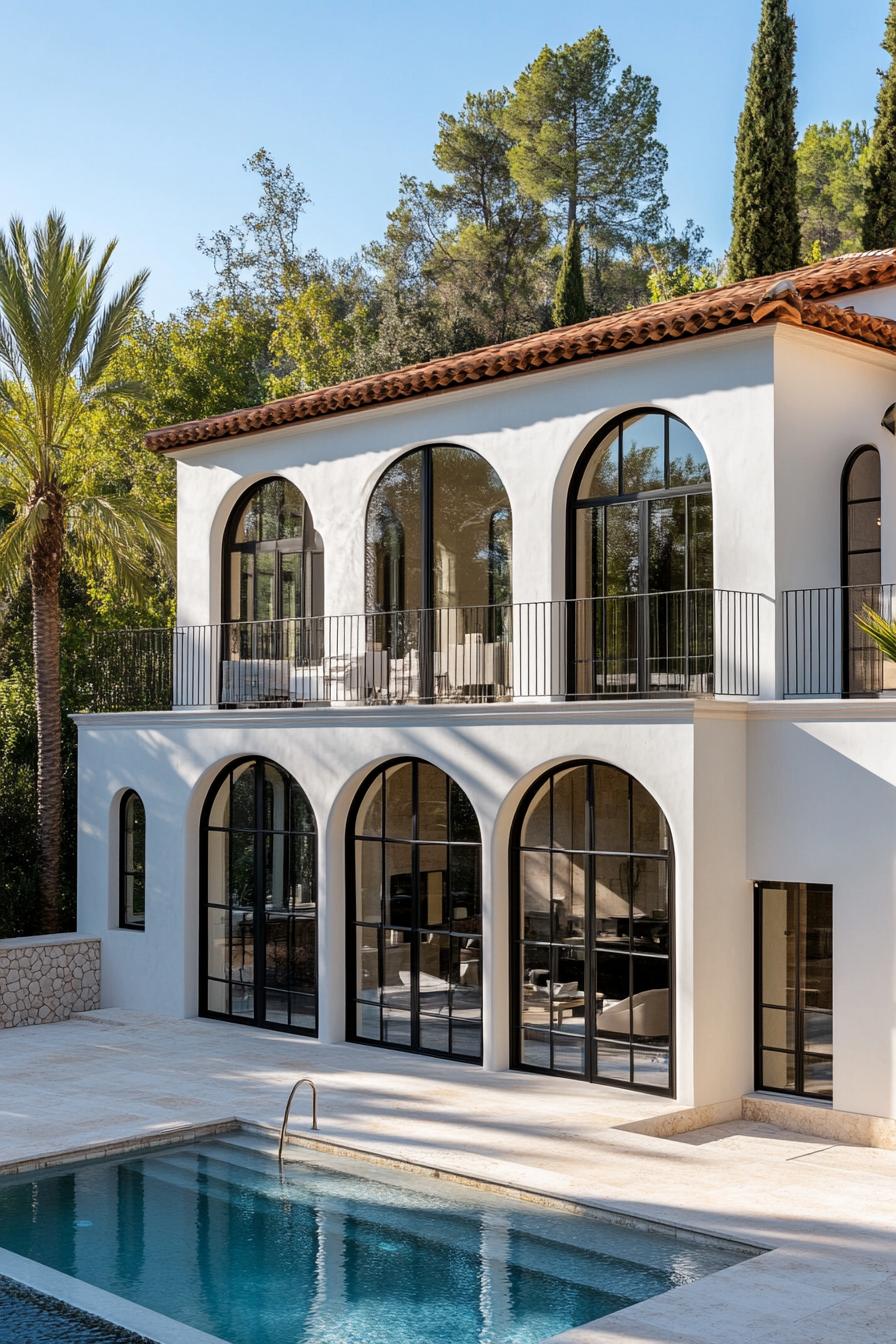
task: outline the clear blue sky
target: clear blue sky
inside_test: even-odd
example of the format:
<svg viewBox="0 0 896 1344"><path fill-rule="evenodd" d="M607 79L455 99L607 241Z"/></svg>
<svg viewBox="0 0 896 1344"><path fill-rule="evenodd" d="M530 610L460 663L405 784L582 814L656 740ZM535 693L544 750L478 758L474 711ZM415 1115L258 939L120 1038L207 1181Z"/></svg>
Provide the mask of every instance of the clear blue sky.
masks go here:
<svg viewBox="0 0 896 1344"><path fill-rule="evenodd" d="M195 252L196 235L233 222L254 204L253 184L240 165L259 145L293 166L312 197L303 240L330 256L350 253L381 233L402 172L428 176L438 114L458 109L466 91L509 84L544 44L569 42L596 25L604 26L621 60L658 82L662 104L660 134L671 154L667 186L674 224L693 216L717 252L727 244L733 143L760 0L378 0L35 0L0 0L5 61L0 103L4 143L0 165L0 222L15 210L31 221L52 206L61 207L77 230L120 238L118 273L150 266L149 306L161 314L179 306L210 278L208 263ZM798 25L798 122L873 118L886 0L791 0Z"/></svg>

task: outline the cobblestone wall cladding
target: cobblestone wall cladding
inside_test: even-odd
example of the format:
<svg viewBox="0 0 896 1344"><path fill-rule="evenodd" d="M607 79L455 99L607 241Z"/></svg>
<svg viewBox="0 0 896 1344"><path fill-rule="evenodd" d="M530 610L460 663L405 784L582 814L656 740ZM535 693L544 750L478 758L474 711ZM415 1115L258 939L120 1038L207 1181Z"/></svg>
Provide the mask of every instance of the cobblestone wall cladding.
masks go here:
<svg viewBox="0 0 896 1344"><path fill-rule="evenodd" d="M74 1013L97 1009L100 1005L100 939L68 935L0 940L0 1028L50 1023L66 1020Z"/></svg>

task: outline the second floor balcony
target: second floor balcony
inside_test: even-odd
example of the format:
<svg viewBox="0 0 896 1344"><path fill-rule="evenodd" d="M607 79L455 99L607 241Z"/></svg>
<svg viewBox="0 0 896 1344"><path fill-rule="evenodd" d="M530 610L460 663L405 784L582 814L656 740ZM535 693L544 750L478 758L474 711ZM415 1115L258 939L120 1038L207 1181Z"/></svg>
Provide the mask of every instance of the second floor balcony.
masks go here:
<svg viewBox="0 0 896 1344"><path fill-rule="evenodd" d="M103 631L95 638L88 685L84 687L85 707L97 713L174 709L484 703L759 695L759 595L715 588L571 600L420 609L156 629Z"/></svg>
<svg viewBox="0 0 896 1344"><path fill-rule="evenodd" d="M896 664L885 658L878 647L857 622L872 612L890 623L896 619L896 584L873 584L819 587L788 590L781 595L782 680L784 698L854 698L865 699L892 696L896 691Z"/></svg>

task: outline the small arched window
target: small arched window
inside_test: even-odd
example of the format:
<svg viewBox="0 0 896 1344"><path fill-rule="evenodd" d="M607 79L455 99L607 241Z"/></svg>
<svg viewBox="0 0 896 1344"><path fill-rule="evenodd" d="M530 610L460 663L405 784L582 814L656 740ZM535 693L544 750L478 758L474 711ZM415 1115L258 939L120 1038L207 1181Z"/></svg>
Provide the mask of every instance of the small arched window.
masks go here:
<svg viewBox="0 0 896 1344"><path fill-rule="evenodd" d="M120 808L119 867L119 923L122 928L143 930L145 926L145 810L139 795L133 790L128 790L121 799Z"/></svg>

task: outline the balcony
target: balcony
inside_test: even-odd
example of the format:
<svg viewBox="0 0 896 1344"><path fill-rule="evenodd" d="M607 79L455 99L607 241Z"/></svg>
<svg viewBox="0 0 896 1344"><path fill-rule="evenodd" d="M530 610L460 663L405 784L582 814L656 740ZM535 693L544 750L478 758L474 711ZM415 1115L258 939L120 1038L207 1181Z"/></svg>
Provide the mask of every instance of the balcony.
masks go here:
<svg viewBox="0 0 896 1344"><path fill-rule="evenodd" d="M715 696L753 697L759 693L759 596L726 590L691 590L578 600L419 610L142 630L104 631L96 636L83 702L94 712L283 706L449 704Z"/></svg>
<svg viewBox="0 0 896 1344"><path fill-rule="evenodd" d="M863 586L790 589L782 594L783 689L785 698L873 698L892 695L896 690L896 664L884 659L877 647L857 626L856 619L867 608L890 620L896 618L895 585L878 584Z"/></svg>

